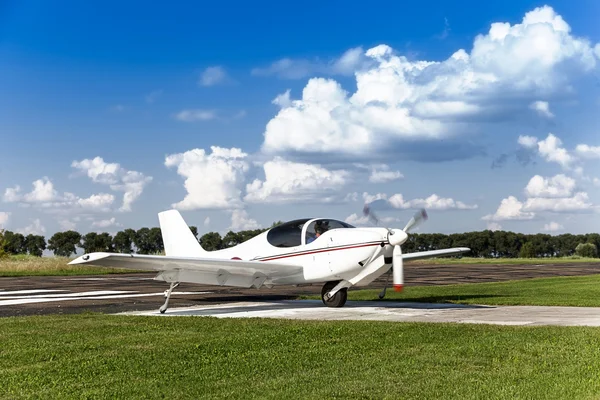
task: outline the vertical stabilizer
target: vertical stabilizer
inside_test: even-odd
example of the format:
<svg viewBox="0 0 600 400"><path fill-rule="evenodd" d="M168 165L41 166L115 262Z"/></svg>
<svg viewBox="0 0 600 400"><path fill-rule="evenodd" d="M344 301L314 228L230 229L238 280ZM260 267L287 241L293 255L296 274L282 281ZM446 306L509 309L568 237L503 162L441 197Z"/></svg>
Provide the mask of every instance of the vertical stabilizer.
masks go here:
<svg viewBox="0 0 600 400"><path fill-rule="evenodd" d="M206 255L207 253L201 246L178 211L176 210L168 210L158 214L166 256L191 257L201 257Z"/></svg>

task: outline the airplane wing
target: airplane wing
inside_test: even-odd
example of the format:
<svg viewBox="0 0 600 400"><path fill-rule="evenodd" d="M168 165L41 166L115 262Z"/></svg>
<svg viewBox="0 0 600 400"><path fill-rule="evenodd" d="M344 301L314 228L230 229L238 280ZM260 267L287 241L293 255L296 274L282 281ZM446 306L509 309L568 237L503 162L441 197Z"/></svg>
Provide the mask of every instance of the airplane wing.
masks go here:
<svg viewBox="0 0 600 400"><path fill-rule="evenodd" d="M412 253L407 253L402 255L403 260L414 260L421 259L439 257L441 256L456 255L471 251L470 249L465 247L458 247L456 248L443 249L437 250L427 251Z"/></svg>
<svg viewBox="0 0 600 400"><path fill-rule="evenodd" d="M109 267L162 272L166 274L171 274L171 278L164 280L245 287L251 287L258 279L261 283L268 279L295 275L304 272L302 267L283 263L254 261L166 256L151 255L109 253L96 252L84 255L70 262L69 265L76 265L83 264L104 267Z"/></svg>

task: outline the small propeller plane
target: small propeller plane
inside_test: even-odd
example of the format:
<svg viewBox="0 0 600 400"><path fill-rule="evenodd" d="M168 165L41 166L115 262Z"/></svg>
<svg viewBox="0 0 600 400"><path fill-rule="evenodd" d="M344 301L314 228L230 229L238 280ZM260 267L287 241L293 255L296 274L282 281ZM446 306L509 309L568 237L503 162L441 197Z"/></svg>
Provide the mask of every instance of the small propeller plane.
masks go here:
<svg viewBox="0 0 600 400"><path fill-rule="evenodd" d="M402 230L378 227L357 228L345 222L329 218L307 218L290 221L274 227L234 247L209 252L203 249L177 210L168 210L158 214L166 256L98 252L82 255L69 263L142 270L157 271L155 279L170 283L165 302L160 308L161 313L166 312L172 291L181 282L250 288L271 287L277 285L323 284L321 295L323 303L329 307L343 307L347 299L347 290L351 287L364 287L392 268L394 290L399 291L403 288L403 261L461 254L471 249L462 247L403 254L400 247L408 238L408 232L428 217L425 210L418 211ZM363 212L372 221L379 223L374 213L365 205ZM385 297L385 287L379 297Z"/></svg>

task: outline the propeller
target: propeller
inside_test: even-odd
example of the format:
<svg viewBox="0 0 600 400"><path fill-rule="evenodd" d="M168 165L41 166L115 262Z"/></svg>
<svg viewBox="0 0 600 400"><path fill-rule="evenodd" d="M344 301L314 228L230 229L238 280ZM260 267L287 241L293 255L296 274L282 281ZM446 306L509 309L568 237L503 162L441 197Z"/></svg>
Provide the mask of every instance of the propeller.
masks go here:
<svg viewBox="0 0 600 400"><path fill-rule="evenodd" d="M388 233L388 243L393 246L392 261L393 286L395 291L401 291L403 288L403 260L401 246L408 238L408 232L428 219L428 216L425 209L419 209L407 223L403 230L393 230L387 227ZM369 218L373 222L377 225L380 221L375 214L366 203L363 209L363 214ZM385 288L379 297L383 298L385 294Z"/></svg>

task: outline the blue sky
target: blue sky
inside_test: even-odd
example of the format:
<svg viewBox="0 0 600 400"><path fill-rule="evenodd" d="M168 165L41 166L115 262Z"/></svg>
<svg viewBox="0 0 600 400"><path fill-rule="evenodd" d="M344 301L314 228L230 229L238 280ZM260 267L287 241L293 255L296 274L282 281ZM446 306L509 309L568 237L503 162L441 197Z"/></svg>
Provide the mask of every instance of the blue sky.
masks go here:
<svg viewBox="0 0 600 400"><path fill-rule="evenodd" d="M364 202L379 198L376 204L389 225L403 225L417 207L425 206L432 216L421 232L458 232L488 228L528 232L597 232L600 200L600 116L600 29L593 17L600 14L600 2L465 2L458 8L451 2L433 1L408 5L389 1L370 5L333 1L296 4L224 2L208 5L195 2L155 5L140 2L10 1L0 4L0 225L7 229L49 235L64 228L115 232L125 227L157 226L156 212L174 207L202 231L252 228L300 216L325 215L365 225L360 213Z"/></svg>

